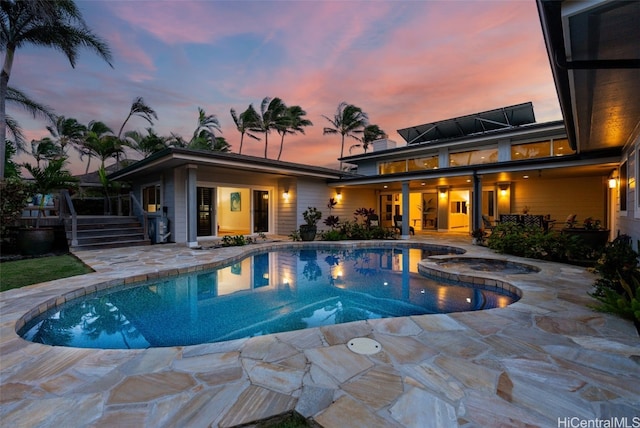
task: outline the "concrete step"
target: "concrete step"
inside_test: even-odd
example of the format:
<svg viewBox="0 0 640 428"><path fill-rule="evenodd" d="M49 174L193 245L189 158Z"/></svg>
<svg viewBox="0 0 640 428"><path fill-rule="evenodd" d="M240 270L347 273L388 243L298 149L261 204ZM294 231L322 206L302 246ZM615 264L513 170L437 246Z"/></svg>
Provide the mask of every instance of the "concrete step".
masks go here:
<svg viewBox="0 0 640 428"><path fill-rule="evenodd" d="M140 241L144 240L143 233L135 233L133 234L123 234L100 236L88 236L82 237L78 236L78 245L97 244L106 244L120 242Z"/></svg>
<svg viewBox="0 0 640 428"><path fill-rule="evenodd" d="M146 246L151 244L150 240L132 240L130 241L117 241L105 243L85 244L72 247L75 250L90 250L112 248L126 247L137 246Z"/></svg>
<svg viewBox="0 0 640 428"><path fill-rule="evenodd" d="M124 235L133 234L143 234L143 230L142 226L138 225L137 226L125 227L94 229L78 229L77 234L78 238L85 237L97 237L104 236L126 234ZM71 231L70 228L67 232L67 238L71 239Z"/></svg>
<svg viewBox="0 0 640 428"><path fill-rule="evenodd" d="M94 216L90 217L77 217L77 245L72 246L72 223L70 218L65 221L66 236L70 246L75 249L92 249L122 247L127 246L150 245L150 239L144 239L144 232L142 224L134 217L106 216Z"/></svg>

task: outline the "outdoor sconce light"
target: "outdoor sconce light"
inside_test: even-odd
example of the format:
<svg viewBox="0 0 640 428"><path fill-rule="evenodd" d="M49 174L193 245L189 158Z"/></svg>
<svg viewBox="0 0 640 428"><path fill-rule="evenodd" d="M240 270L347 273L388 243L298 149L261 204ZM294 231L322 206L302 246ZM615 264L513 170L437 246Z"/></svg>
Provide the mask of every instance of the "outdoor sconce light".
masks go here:
<svg viewBox="0 0 640 428"><path fill-rule="evenodd" d="M508 186L509 188L508 184L499 184L498 186L500 190L500 195L502 196L506 196L507 194Z"/></svg>
<svg viewBox="0 0 640 428"><path fill-rule="evenodd" d="M290 195L289 194L288 190L285 190L283 194L283 196L284 200L288 202L289 200Z"/></svg>
<svg viewBox="0 0 640 428"><path fill-rule="evenodd" d="M447 188L445 187L441 187L437 190L439 191L440 198L445 198L447 193Z"/></svg>
<svg viewBox="0 0 640 428"><path fill-rule="evenodd" d="M608 185L609 189L615 189L617 186L617 179L615 178L610 178L608 181Z"/></svg>
<svg viewBox="0 0 640 428"><path fill-rule="evenodd" d="M341 191L337 191L336 194L336 200L337 202L341 202L342 200L342 195Z"/></svg>

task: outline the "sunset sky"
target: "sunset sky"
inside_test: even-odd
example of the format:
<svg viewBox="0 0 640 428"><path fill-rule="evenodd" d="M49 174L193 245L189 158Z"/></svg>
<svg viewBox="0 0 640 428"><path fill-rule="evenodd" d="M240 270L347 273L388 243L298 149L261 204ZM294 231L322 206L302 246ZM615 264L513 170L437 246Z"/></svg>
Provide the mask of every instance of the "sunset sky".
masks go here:
<svg viewBox="0 0 640 428"><path fill-rule="evenodd" d="M306 129L306 135L286 136L282 160L337 168L341 137L321 134L329 124L323 115L331 117L342 100L360 107L395 141L404 144L396 129L529 101L533 102L537 122L562 119L541 32L535 1L223 1L76 1L89 27L109 44L113 54L113 69L90 50L82 50L74 70L61 52L43 48L25 47L18 49L9 85L27 93L30 97L53 108L56 114L75 118L85 125L92 120L102 120L116 132L126 117L134 98L140 96L159 114L153 128L161 136L176 132L188 140L196 127L198 106L219 118L226 139L237 153L240 137L228 112L232 107L241 113L251 102L258 111L263 97L280 97L288 105L301 105L314 125ZM21 123L28 140L47 137L46 122L32 118L8 104L7 111ZM265 142L245 139L242 154L263 156ZM280 139L275 132L269 136L269 158L276 158ZM132 118L126 129L143 130L150 125L140 118ZM84 164L73 157L72 172L84 173ZM345 143L345 155L356 140Z"/></svg>

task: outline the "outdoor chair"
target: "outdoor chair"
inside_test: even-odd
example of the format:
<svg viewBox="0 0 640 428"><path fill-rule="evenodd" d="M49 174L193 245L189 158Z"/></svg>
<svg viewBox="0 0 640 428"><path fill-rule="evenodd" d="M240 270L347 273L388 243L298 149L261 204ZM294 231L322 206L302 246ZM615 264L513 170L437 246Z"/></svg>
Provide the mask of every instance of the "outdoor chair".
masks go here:
<svg viewBox="0 0 640 428"><path fill-rule="evenodd" d="M400 232L398 233L402 233L402 215L396 215L393 217L394 221L394 227ZM413 226L409 226L410 234L415 235L415 230Z"/></svg>
<svg viewBox="0 0 640 428"><path fill-rule="evenodd" d="M500 223L511 224L521 224L521 216L517 214L500 214Z"/></svg>
<svg viewBox="0 0 640 428"><path fill-rule="evenodd" d="M483 227L486 231L494 232L493 231L495 227L495 224L491 221L487 215L482 215Z"/></svg>
<svg viewBox="0 0 640 428"><path fill-rule="evenodd" d="M525 215L521 218L523 219L523 225L526 227L536 227L542 229L544 228L543 221L543 216L541 215Z"/></svg>

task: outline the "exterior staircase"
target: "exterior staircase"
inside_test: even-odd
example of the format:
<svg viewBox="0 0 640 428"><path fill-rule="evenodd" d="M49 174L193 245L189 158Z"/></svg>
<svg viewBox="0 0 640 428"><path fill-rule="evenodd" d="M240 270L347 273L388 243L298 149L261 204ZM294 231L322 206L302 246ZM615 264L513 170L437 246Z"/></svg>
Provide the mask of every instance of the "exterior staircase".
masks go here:
<svg viewBox="0 0 640 428"><path fill-rule="evenodd" d="M150 245L150 239L145 239L143 226L137 218L132 216L77 216L77 245L72 246L72 227L71 218L64 221L67 240L71 249L80 250L88 250L110 248Z"/></svg>

